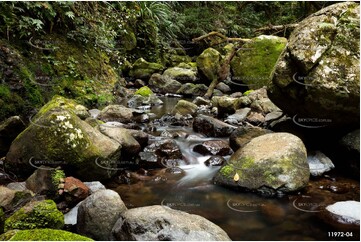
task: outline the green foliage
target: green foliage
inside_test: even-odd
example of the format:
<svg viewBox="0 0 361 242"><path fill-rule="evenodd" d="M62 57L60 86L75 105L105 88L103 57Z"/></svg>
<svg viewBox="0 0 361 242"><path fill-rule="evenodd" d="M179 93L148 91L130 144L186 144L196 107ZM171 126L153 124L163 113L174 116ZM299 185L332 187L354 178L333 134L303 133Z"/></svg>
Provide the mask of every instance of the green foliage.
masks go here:
<svg viewBox="0 0 361 242"><path fill-rule="evenodd" d="M24 230L16 231L12 230L3 235L0 236L0 240L19 241L92 241L92 239L76 234L67 231L51 229L33 229L31 230Z"/></svg>
<svg viewBox="0 0 361 242"><path fill-rule="evenodd" d="M63 170L54 170L52 174L52 182L55 188L57 189L61 179L65 179L65 174Z"/></svg>
<svg viewBox="0 0 361 242"><path fill-rule="evenodd" d="M247 96L251 93L255 91L251 89L249 90L248 90L242 94L245 96Z"/></svg>

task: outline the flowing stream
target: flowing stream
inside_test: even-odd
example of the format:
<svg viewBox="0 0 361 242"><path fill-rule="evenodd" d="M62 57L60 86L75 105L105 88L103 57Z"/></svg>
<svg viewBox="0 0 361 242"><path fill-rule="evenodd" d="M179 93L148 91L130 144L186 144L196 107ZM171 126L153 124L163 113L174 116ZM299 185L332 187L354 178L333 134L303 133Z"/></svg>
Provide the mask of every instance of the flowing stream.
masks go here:
<svg viewBox="0 0 361 242"><path fill-rule="evenodd" d="M192 151L193 146L207 140L219 140L219 138L205 138L193 132L191 128L185 127L169 127L157 127L159 131L180 131L192 135L192 139L180 138L174 138L188 163L178 166L185 172L181 174L171 174L160 171L154 175L152 179L139 181L134 184L122 184L111 188L119 193L122 199L129 208L153 205L163 205L187 212L200 215L215 223L227 232L232 240L331 240L327 233L335 230L321 220L319 214L328 203L326 198L322 196L301 196L297 194L275 198L267 198L251 193L242 193L212 184L212 179L220 167L208 167L203 163L211 156L204 156ZM170 111L177 102L177 98L165 98L163 106L156 107L151 110L158 117ZM349 240L358 240L360 234L354 234L354 236L342 239ZM340 181L344 178L336 178Z"/></svg>

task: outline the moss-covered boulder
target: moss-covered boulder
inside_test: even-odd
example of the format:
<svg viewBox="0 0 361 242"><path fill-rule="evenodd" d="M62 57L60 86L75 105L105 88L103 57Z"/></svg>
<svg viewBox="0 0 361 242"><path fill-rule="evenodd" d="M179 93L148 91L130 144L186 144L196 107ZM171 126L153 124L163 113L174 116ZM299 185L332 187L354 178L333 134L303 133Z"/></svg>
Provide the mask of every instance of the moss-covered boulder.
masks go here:
<svg viewBox="0 0 361 242"><path fill-rule="evenodd" d="M236 56L232 59L231 63L231 67L233 75L232 80L237 83L242 83L246 85L250 88L255 89L260 88L269 84L272 71L280 55L285 47L287 43L287 39L282 37L261 35L253 39L237 51Z"/></svg>
<svg viewBox="0 0 361 242"><path fill-rule="evenodd" d="M236 151L231 157L225 166L223 166L215 176L214 181L218 184L233 188L260 192L266 195L273 195L279 192L285 193L299 190L305 187L309 180L310 173L307 158L306 149L301 139L289 133L270 133L254 138L242 148Z"/></svg>
<svg viewBox="0 0 361 242"><path fill-rule="evenodd" d="M360 112L360 4L352 2L344 2L335 4L323 9L300 22L298 27L293 31L289 39L289 43L279 60L275 68L272 80L272 84L269 89L269 97L280 108L291 116L297 115L298 118L310 118L310 122L300 122L305 126L326 126L343 127L350 125L359 126Z"/></svg>
<svg viewBox="0 0 361 242"><path fill-rule="evenodd" d="M145 86L144 86L140 88L133 94L138 95L140 95L144 97L148 97L152 95L153 93L153 92L149 87Z"/></svg>
<svg viewBox="0 0 361 242"><path fill-rule="evenodd" d="M166 76L170 77L170 78L180 82L183 83L195 82L197 79L197 72L195 69L187 68L175 67L171 67L173 68L168 68L168 69L164 71L163 75Z"/></svg>
<svg viewBox="0 0 361 242"><path fill-rule="evenodd" d="M206 85L204 84L198 84L190 83L186 83L181 86L176 93L188 96L204 96L208 89Z"/></svg>
<svg viewBox="0 0 361 242"><path fill-rule="evenodd" d="M163 69L164 71L164 66L160 64L148 62L142 58L139 58L139 59L135 61L129 73L129 76L134 78L137 79L149 80L152 74L157 73L162 73Z"/></svg>
<svg viewBox="0 0 361 242"><path fill-rule="evenodd" d="M7 232L4 234L0 235L0 240L3 241L93 241L93 240L87 237L66 231L54 229L31 229L27 230L11 230Z"/></svg>
<svg viewBox="0 0 361 242"><path fill-rule="evenodd" d="M55 167L62 166L69 175L73 175L86 181L91 180L100 180L109 178L115 173L108 169L102 169L106 167L112 168L116 167L116 162L120 156L120 145L116 142L104 135L84 121L79 118L71 108L67 107L72 102L62 98L56 97L42 108L32 120L30 126L26 129L14 140L6 157L5 164L6 168L18 175L24 177L29 176L35 169L41 165L45 165ZM99 167L100 162L105 163Z"/></svg>
<svg viewBox="0 0 361 242"><path fill-rule="evenodd" d="M188 114L193 115L196 113L198 106L195 104L191 102L184 100L179 100L175 107L173 108L172 113L173 114L177 114L177 113L182 115L186 115Z"/></svg>
<svg viewBox="0 0 361 242"><path fill-rule="evenodd" d="M5 231L16 229L27 229L44 228L48 228L61 229L64 225L64 215L58 210L54 201L50 200L45 200L41 201L32 201L28 203L23 207L17 211L15 213L5 220Z"/></svg>
<svg viewBox="0 0 361 242"><path fill-rule="evenodd" d="M166 61L168 66L175 66L181 63L186 63L191 62L192 58L186 55L170 54L170 55L165 57L167 58Z"/></svg>
<svg viewBox="0 0 361 242"><path fill-rule="evenodd" d="M199 72L203 78L207 80L207 84L210 84L213 79L217 78L217 74L220 67L221 55L218 51L212 48L207 48L209 49L204 50L200 56L199 55L196 61Z"/></svg>

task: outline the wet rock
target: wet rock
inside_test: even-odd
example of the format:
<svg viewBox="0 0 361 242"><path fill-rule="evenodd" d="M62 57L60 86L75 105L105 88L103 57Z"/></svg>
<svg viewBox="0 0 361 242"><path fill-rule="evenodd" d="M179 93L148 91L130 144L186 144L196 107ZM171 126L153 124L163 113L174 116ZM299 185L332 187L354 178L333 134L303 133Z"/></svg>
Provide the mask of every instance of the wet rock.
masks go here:
<svg viewBox="0 0 361 242"><path fill-rule="evenodd" d="M225 121L227 123L236 125L244 121L251 111L251 109L249 108L241 108L243 109L239 109L233 114L228 116Z"/></svg>
<svg viewBox="0 0 361 242"><path fill-rule="evenodd" d="M197 57L197 66L200 74L202 78L206 79L208 85L211 83L213 79L217 78L218 70L220 68L220 64L221 54L216 50L212 48L209 48L205 50Z"/></svg>
<svg viewBox="0 0 361 242"><path fill-rule="evenodd" d="M134 82L134 87L138 88L142 87L146 85L144 81L140 79L136 79Z"/></svg>
<svg viewBox="0 0 361 242"><path fill-rule="evenodd" d="M103 190L106 189L104 185L101 182L97 181L94 181L90 182L84 182L84 183L89 189L89 193L92 194L99 190Z"/></svg>
<svg viewBox="0 0 361 242"><path fill-rule="evenodd" d="M210 141L206 141L193 147L193 151L199 153L203 155L211 155L226 156L232 154L232 151L228 144L228 142L223 140L212 140Z"/></svg>
<svg viewBox="0 0 361 242"><path fill-rule="evenodd" d="M354 177L357 178L361 177L360 176L360 171L359 173L360 167L360 130L358 129L347 134L343 137L340 139L339 143L341 147L339 152L343 154L342 157L342 161L343 159L342 165L347 169L344 169Z"/></svg>
<svg viewBox="0 0 361 242"><path fill-rule="evenodd" d="M13 190L18 191L25 191L27 190L26 183L27 182L12 182L8 184L7 185L6 187Z"/></svg>
<svg viewBox="0 0 361 242"><path fill-rule="evenodd" d="M170 139L166 139L164 140L160 140L153 143L144 148L144 150L139 154L142 161L142 166L149 168L161 168L168 167L169 165L173 166L173 163L183 159L183 157L180 149L174 140Z"/></svg>
<svg viewBox="0 0 361 242"><path fill-rule="evenodd" d="M248 96L244 96L237 98L237 99L234 105L235 105L234 107L236 110L241 108L248 107L251 105L252 101Z"/></svg>
<svg viewBox="0 0 361 242"><path fill-rule="evenodd" d="M231 62L232 73L234 73L234 81L238 83L242 83L247 84L250 89L254 89L259 88L266 85L270 82L270 76L280 54L285 47L287 43L287 39L282 37L261 35L252 39L240 48Z"/></svg>
<svg viewBox="0 0 361 242"><path fill-rule="evenodd" d="M179 82L173 79L172 79L168 76L164 76L160 74L156 73L152 75L149 81L149 85L154 91L165 94L166 93L175 93L181 88L182 84Z"/></svg>
<svg viewBox="0 0 361 242"><path fill-rule="evenodd" d="M195 81L197 78L197 71L193 69L184 68L176 67L171 67L164 71L163 75L166 76L170 77L170 78L180 82L181 83L190 83L195 82Z"/></svg>
<svg viewBox="0 0 361 242"><path fill-rule="evenodd" d="M129 129L121 128L111 128L107 126L103 125L100 125L99 128L100 132L118 142L121 146L122 153L122 157L129 157L137 155L141 150L141 146L140 145L137 141L131 134L128 130Z"/></svg>
<svg viewBox="0 0 361 242"><path fill-rule="evenodd" d="M12 189L2 186L0 186L0 207L4 208L4 210L11 211L19 207L30 201L34 194L28 190L16 190Z"/></svg>
<svg viewBox="0 0 361 242"><path fill-rule="evenodd" d="M58 210L57 210L55 202L51 200L46 200L42 201L32 201L28 203L23 207L17 211L11 216L5 220L5 232L13 229L23 229L46 228L61 229L64 225L64 217L62 213Z"/></svg>
<svg viewBox="0 0 361 242"><path fill-rule="evenodd" d="M70 205L68 206L72 206L78 203L88 197L89 193L89 188L82 182L80 180L73 177L66 177L64 183L64 191L63 196L65 196L66 203Z"/></svg>
<svg viewBox="0 0 361 242"><path fill-rule="evenodd" d="M271 133L272 131L258 127L254 126L243 126L238 128L233 132L232 132L229 138L229 143L231 147L234 151L236 151L244 146L250 141L254 138L268 133Z"/></svg>
<svg viewBox="0 0 361 242"><path fill-rule="evenodd" d="M284 193L289 192L296 191L305 187L309 180L310 173L307 161L306 149L302 141L297 137L288 133L272 133L260 136L253 139L247 144L232 155L226 165L219 170L214 179L215 183L233 188L237 188L259 192L265 195L275 195L275 191Z"/></svg>
<svg viewBox="0 0 361 242"><path fill-rule="evenodd" d="M133 118L134 118L133 114L133 110L129 108L127 108L121 105L109 105L102 110L97 118L105 122L114 121L116 121L122 123L128 123L133 122Z"/></svg>
<svg viewBox="0 0 361 242"><path fill-rule="evenodd" d="M110 160L117 160L120 156L120 145L116 142L101 133L82 120L70 109L63 108L67 99L62 98L54 97L49 103L45 105L33 119L33 123L26 129L14 140L6 157L5 164L8 170L20 176L27 177L36 169L30 164L40 164L55 167L61 165L69 174L78 177L83 180L98 180L109 178L116 172L105 169L99 169L95 161L96 158ZM109 164L109 168L114 168L116 164Z"/></svg>
<svg viewBox="0 0 361 242"><path fill-rule="evenodd" d="M165 68L161 65L157 63L154 63L148 62L142 58L139 58L139 59L135 61L129 73L129 76L137 79L138 78L144 80L149 80L152 74L157 73L161 73L164 69Z"/></svg>
<svg viewBox="0 0 361 242"><path fill-rule="evenodd" d="M140 130L131 129L127 129L127 132L140 144L141 148L143 148L148 145L149 135L146 133Z"/></svg>
<svg viewBox="0 0 361 242"><path fill-rule="evenodd" d="M213 96L211 101L213 106L213 107L217 107L220 115L226 114L230 114L234 113L236 109L235 106L238 99L227 96Z"/></svg>
<svg viewBox="0 0 361 242"><path fill-rule="evenodd" d="M331 160L325 155L321 152L320 151L317 151L313 152L309 152L307 156L308 163L310 168L310 172L312 176L319 176L323 174L324 173L329 171L335 167Z"/></svg>
<svg viewBox="0 0 361 242"><path fill-rule="evenodd" d="M136 94L135 94L128 100L127 105L132 108L137 108L140 106L149 105L153 106L162 105L163 103L163 101L162 101L154 94L144 96Z"/></svg>
<svg viewBox="0 0 361 242"><path fill-rule="evenodd" d="M5 156L9 149L11 145L11 143L16 137L19 134L25 129L25 125L19 116L14 116L5 120L4 122L0 123L0 157Z"/></svg>
<svg viewBox="0 0 361 242"><path fill-rule="evenodd" d="M186 115L188 114L192 115L196 113L198 106L195 104L191 102L184 100L179 100L178 102L172 111L172 114L176 114L178 113L182 115Z"/></svg>
<svg viewBox="0 0 361 242"><path fill-rule="evenodd" d="M268 113L265 117L265 122L270 122L276 120L277 120L283 116L283 112L279 111L275 111Z"/></svg>
<svg viewBox="0 0 361 242"><path fill-rule="evenodd" d="M100 113L101 111L98 109L93 109L89 110L89 113L92 118L96 119Z"/></svg>
<svg viewBox="0 0 361 242"><path fill-rule="evenodd" d="M201 114L194 119L193 126L193 130L196 132L203 134L208 137L227 137L237 128L234 126L230 125L212 117Z"/></svg>
<svg viewBox="0 0 361 242"><path fill-rule="evenodd" d="M187 84L183 84L180 89L175 93L180 94L188 96L204 96L208 89L207 85L201 84L185 83Z"/></svg>
<svg viewBox="0 0 361 242"><path fill-rule="evenodd" d="M193 240L200 240L205 241L212 240L216 241L221 240L230 240L228 236L221 228L202 217L197 215L190 214L163 206L155 205L157 206L152 206L136 208L125 211L114 226L112 232L113 236L112 240Z"/></svg>
<svg viewBox="0 0 361 242"><path fill-rule="evenodd" d="M252 109L258 112L260 112L264 114L267 114L272 112L281 111L275 104L273 104L269 98L263 98L253 101L251 105L250 106Z"/></svg>
<svg viewBox="0 0 361 242"><path fill-rule="evenodd" d="M348 200L350 201L343 201L337 202L326 207L324 211L320 215L323 220L335 228L342 231L359 231L360 221L360 202L354 201Z"/></svg>
<svg viewBox="0 0 361 242"><path fill-rule="evenodd" d="M114 225L122 213L124 213L127 209L125 205L118 194L111 190L100 190L91 195L80 204L77 216L77 230L79 234L85 235L94 239L95 240L110 240L111 231Z"/></svg>
<svg viewBox="0 0 361 242"><path fill-rule="evenodd" d="M359 4L351 2L342 2L327 7L311 15L299 23L290 36L286 49L281 56L275 68L269 91L269 98L286 113L292 116L297 114L301 117L316 118L320 120L331 120L327 124L334 127L344 127L345 125L358 126L360 121L360 77L359 72L360 60L359 35L360 13Z"/></svg>
<svg viewBox="0 0 361 242"><path fill-rule="evenodd" d="M64 215L64 224L67 225L76 225L77 223L77 216L79 207L83 201L82 201L80 202L76 205L76 206L71 209L66 213Z"/></svg>
<svg viewBox="0 0 361 242"><path fill-rule="evenodd" d="M221 156L212 156L203 163L207 166L221 166L227 161Z"/></svg>
<svg viewBox="0 0 361 242"><path fill-rule="evenodd" d="M247 116L246 120L250 123L254 125L261 125L265 122L265 118L261 113L255 112L249 112L251 113Z"/></svg>
<svg viewBox="0 0 361 242"><path fill-rule="evenodd" d="M184 175L185 173L185 171L179 167L169 167L171 168L166 168L165 172L167 173L179 175L178 174Z"/></svg>

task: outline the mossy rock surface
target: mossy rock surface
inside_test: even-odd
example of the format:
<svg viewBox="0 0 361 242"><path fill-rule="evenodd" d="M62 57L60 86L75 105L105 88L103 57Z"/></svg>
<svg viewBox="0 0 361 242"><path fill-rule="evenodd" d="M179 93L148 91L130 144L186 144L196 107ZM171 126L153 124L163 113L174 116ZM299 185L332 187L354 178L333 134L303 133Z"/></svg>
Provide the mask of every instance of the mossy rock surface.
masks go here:
<svg viewBox="0 0 361 242"><path fill-rule="evenodd" d="M4 228L5 216L4 212L2 208L0 208L0 233L1 235L4 231Z"/></svg>
<svg viewBox="0 0 361 242"><path fill-rule="evenodd" d="M303 126L325 126L335 128L351 127L359 128L360 115L360 5L353 2L342 2L327 7L301 21L296 29L292 32L287 47L281 56L273 72L272 83L269 87L269 98L281 109L290 116L296 116L300 118L312 118L317 123L299 120L295 120Z"/></svg>
<svg viewBox="0 0 361 242"><path fill-rule="evenodd" d="M201 55L199 55L196 61L199 72L207 81L207 85L211 83L213 79L217 78L219 67L220 69L221 54L216 50L212 48L207 48L209 49L204 50Z"/></svg>
<svg viewBox="0 0 361 242"><path fill-rule="evenodd" d="M2 235L0 235L0 240L5 241L93 241L93 240L87 237L66 231L54 229L31 229L29 230L11 230Z"/></svg>
<svg viewBox="0 0 361 242"><path fill-rule="evenodd" d="M142 58L139 58L139 59L135 61L129 73L130 76L136 79L140 79L149 80L152 74L157 73L162 73L163 69L164 71L164 66L160 64L156 63L149 62Z"/></svg>
<svg viewBox="0 0 361 242"><path fill-rule="evenodd" d="M110 178L115 172L110 169L116 166L116 161L120 156L121 145L102 134L76 115L71 108L67 108L67 104L59 104L57 96L54 102L46 105L39 112L32 121L31 125L26 129L14 140L6 157L5 166L11 171L20 176L26 177L30 175L40 161L42 165L44 165L56 167L60 165L69 173L86 181ZM105 164L99 165L101 163Z"/></svg>
<svg viewBox="0 0 361 242"><path fill-rule="evenodd" d="M50 200L46 200L42 201L32 201L28 203L23 207L17 211L11 216L5 220L5 231L16 229L23 229L46 228L50 228L61 229L64 225L64 215L58 210L54 201Z"/></svg>
<svg viewBox="0 0 361 242"><path fill-rule="evenodd" d="M204 96L208 89L206 85L204 84L198 84L190 83L186 83L181 86L176 93L179 94L191 96Z"/></svg>
<svg viewBox="0 0 361 242"><path fill-rule="evenodd" d="M149 87L145 86L140 88L133 94L138 95L140 95L144 97L148 97L153 94L153 92Z"/></svg>
<svg viewBox="0 0 361 242"><path fill-rule="evenodd" d="M197 72L195 69L189 68L175 67L171 67L173 68L168 68L168 69L164 71L163 75L166 76L170 77L170 78L178 81L182 83L184 83L195 82L197 79Z"/></svg>
<svg viewBox="0 0 361 242"><path fill-rule="evenodd" d="M274 195L277 191L286 193L296 191L305 187L309 180L310 173L307 160L306 149L301 139L289 133L270 133L255 138L234 153L229 160L226 165L222 167L216 175L214 180L218 184L235 188L266 193L266 195Z"/></svg>
<svg viewBox="0 0 361 242"><path fill-rule="evenodd" d="M287 39L282 37L261 35L253 39L237 51L236 56L232 59L231 64L233 74L232 78L234 82L246 84L249 88L256 89L263 87L268 85L271 80L271 74L274 67L280 55L285 47L287 43Z"/></svg>
<svg viewBox="0 0 361 242"><path fill-rule="evenodd" d="M172 114L178 114L176 113L183 115L188 115L186 114L194 115L196 113L198 106L195 104L191 102L184 100L179 100L178 102L172 111Z"/></svg>

